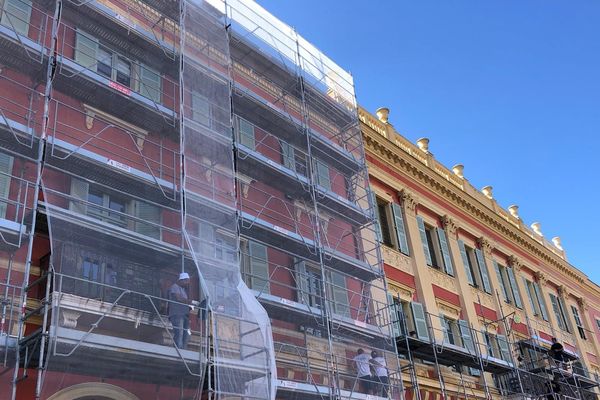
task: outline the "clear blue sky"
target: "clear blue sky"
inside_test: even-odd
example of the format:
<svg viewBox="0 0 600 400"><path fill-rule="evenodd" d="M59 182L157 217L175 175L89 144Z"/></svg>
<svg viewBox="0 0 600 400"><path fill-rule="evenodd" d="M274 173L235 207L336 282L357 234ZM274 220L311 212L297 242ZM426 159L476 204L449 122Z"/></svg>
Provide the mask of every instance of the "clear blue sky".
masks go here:
<svg viewBox="0 0 600 400"><path fill-rule="evenodd" d="M430 149L438 160L449 167L457 163L465 164L465 177L477 188L492 184L495 197L502 207L518 203L524 223L541 222L544 237L560 236L570 262L600 284L600 270L597 259L600 246L595 231L600 224L599 199L600 170L597 158L600 142L600 1L518 0L417 0L361 1L347 0L258 0L259 4L290 25L354 76L358 102L372 112L381 105L391 108L390 120L399 132L412 141L424 136L431 138Z"/></svg>

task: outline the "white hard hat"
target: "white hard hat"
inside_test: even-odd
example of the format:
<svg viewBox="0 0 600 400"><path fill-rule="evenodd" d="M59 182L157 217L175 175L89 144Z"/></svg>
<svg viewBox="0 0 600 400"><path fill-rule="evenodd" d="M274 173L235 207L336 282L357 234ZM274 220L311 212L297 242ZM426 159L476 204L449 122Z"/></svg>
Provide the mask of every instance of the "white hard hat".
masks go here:
<svg viewBox="0 0 600 400"><path fill-rule="evenodd" d="M188 273L184 272L181 272L179 276L179 280L189 279L190 277Z"/></svg>

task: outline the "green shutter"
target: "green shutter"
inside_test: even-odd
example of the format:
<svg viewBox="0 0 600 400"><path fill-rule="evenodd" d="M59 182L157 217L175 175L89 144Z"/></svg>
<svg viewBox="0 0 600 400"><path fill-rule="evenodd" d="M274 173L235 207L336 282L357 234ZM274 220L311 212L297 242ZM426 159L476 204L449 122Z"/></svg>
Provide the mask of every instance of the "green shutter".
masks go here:
<svg viewBox="0 0 600 400"><path fill-rule="evenodd" d="M417 336L419 339L429 341L428 325L426 319L424 309L422 304L415 302L410 303L412 309L413 319Z"/></svg>
<svg viewBox="0 0 600 400"><path fill-rule="evenodd" d="M196 92L191 92L191 119L196 122L202 125L209 127L210 125L210 108L209 103L207 99Z"/></svg>
<svg viewBox="0 0 600 400"><path fill-rule="evenodd" d="M160 74L156 71L149 67L143 64L140 64L140 82L139 93L143 96L147 97L155 102L160 103L161 101L161 86L162 80Z"/></svg>
<svg viewBox="0 0 600 400"><path fill-rule="evenodd" d="M98 39L82 31L77 30L76 35L75 58L76 62L86 68L89 68L95 71L98 57L99 44Z"/></svg>
<svg viewBox="0 0 600 400"><path fill-rule="evenodd" d="M252 150L256 150L255 132L255 128L253 124L242 118L238 118L239 138L240 142L243 146L247 147Z"/></svg>
<svg viewBox="0 0 600 400"><path fill-rule="evenodd" d="M374 210L375 221L376 237L377 244L382 242L382 234L380 220L381 217L379 213L378 205L375 193L372 190L370 193L372 201L372 205Z"/></svg>
<svg viewBox="0 0 600 400"><path fill-rule="evenodd" d="M538 307L536 307L536 303L534 302L535 292L533 292L533 284L526 279L525 277L522 277L523 282L530 304L531 308L533 311L534 315L538 315L539 314Z"/></svg>
<svg viewBox="0 0 600 400"><path fill-rule="evenodd" d="M533 282L533 286L535 293L543 319L548 322L548 314L544 299L538 282Z"/></svg>
<svg viewBox="0 0 600 400"><path fill-rule="evenodd" d="M28 34L32 8L32 3L28 0L5 0L2 12L2 16L0 20L0 24L15 30L18 33L25 36Z"/></svg>
<svg viewBox="0 0 600 400"><path fill-rule="evenodd" d="M482 251L479 249L475 249L477 260L479 267L480 274L482 281L484 291L488 293L492 293L488 272L487 266Z"/></svg>
<svg viewBox="0 0 600 400"><path fill-rule="evenodd" d="M288 143L284 141L281 141L282 161L284 166L292 170L292 171L296 171L295 164L295 149Z"/></svg>
<svg viewBox="0 0 600 400"><path fill-rule="evenodd" d="M250 269L251 277L250 281L252 288L259 291L268 293L270 289L268 257L267 247L261 244L251 241L249 243Z"/></svg>
<svg viewBox="0 0 600 400"><path fill-rule="evenodd" d="M503 278L501 269L497 262L494 260L492 260L494 268L496 272L497 276L497 278L501 287L504 298L508 303L510 299L510 298Z"/></svg>
<svg viewBox="0 0 600 400"><path fill-rule="evenodd" d="M501 358L505 361L512 363L512 360L511 353L508 341L506 336L502 335L497 335L496 337L498 345L500 352Z"/></svg>
<svg viewBox="0 0 600 400"><path fill-rule="evenodd" d="M345 276L339 273L332 271L331 274L331 282L333 306L333 312L336 314L347 317L350 317L350 311L348 297L348 293L346 287L346 280Z"/></svg>
<svg viewBox="0 0 600 400"><path fill-rule="evenodd" d="M0 153L0 218L6 218L7 205L7 201L9 197L10 187L12 179L12 171L14 159L13 157L9 155L4 153Z"/></svg>
<svg viewBox="0 0 600 400"><path fill-rule="evenodd" d="M73 177L71 180L71 187L70 194L75 200L70 201L69 208L71 210L81 214L87 214L87 203L89 188L89 184L82 180Z"/></svg>
<svg viewBox="0 0 600 400"><path fill-rule="evenodd" d="M514 299L515 303L515 305L519 308L523 308L522 300L520 294L513 268L509 267L508 269L507 267L507 272Z"/></svg>
<svg viewBox="0 0 600 400"><path fill-rule="evenodd" d="M437 234L439 240L445 271L449 275L454 276L454 271L447 238L444 230L440 228L436 228Z"/></svg>
<svg viewBox="0 0 600 400"><path fill-rule="evenodd" d="M157 239L160 239L160 228L161 216L159 207L140 201L135 201L135 216L140 219L147 222L137 221L135 223L135 232Z"/></svg>
<svg viewBox="0 0 600 400"><path fill-rule="evenodd" d="M465 271L468 283L471 285L475 285L475 283L470 266L465 246L464 242L462 240L458 240L459 248Z"/></svg>
<svg viewBox="0 0 600 400"><path fill-rule="evenodd" d="M463 347L467 349L471 354L475 354L475 347L468 321L464 320L459 320L458 325L462 340Z"/></svg>
<svg viewBox="0 0 600 400"><path fill-rule="evenodd" d="M394 218L395 227L397 238L399 250L404 254L409 255L409 249L407 241L407 237L405 227L402 210L399 204L395 203L392 203L392 211Z"/></svg>
<svg viewBox="0 0 600 400"><path fill-rule="evenodd" d="M389 316L393 337L400 337L400 326L398 309L399 305L395 301L391 294L387 293L387 298L389 306Z"/></svg>
<svg viewBox="0 0 600 400"><path fill-rule="evenodd" d="M431 266L432 264L432 258L429 249L425 227L423 218L419 216L417 216L417 222L423 249L427 265Z"/></svg>
<svg viewBox="0 0 600 400"><path fill-rule="evenodd" d="M328 190L331 190L331 184L329 167L324 163L320 161L316 160L317 178L317 184L318 184Z"/></svg>
<svg viewBox="0 0 600 400"><path fill-rule="evenodd" d="M582 322L580 318L579 313L576 307L572 305L571 304L571 308L573 316L575 320L576 325L579 327L583 327Z"/></svg>
<svg viewBox="0 0 600 400"><path fill-rule="evenodd" d="M553 294L549 293L551 304L560 329L565 330L566 330L566 328L563 317L562 316L560 306L558 302L558 298Z"/></svg>
<svg viewBox="0 0 600 400"><path fill-rule="evenodd" d="M565 328L567 332L571 333L573 329L572 328L570 319L568 317L567 310L566 306L562 297L558 297L558 302L562 317L564 322Z"/></svg>

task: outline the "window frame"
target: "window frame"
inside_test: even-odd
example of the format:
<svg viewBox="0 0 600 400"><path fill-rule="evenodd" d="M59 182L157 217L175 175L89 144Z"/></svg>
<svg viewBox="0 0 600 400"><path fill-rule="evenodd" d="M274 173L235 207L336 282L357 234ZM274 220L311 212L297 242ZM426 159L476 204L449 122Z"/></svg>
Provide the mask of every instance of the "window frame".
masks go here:
<svg viewBox="0 0 600 400"><path fill-rule="evenodd" d="M0 0L0 24L10 29L14 27L14 31L21 36L28 36L31 23L31 17L33 6L32 1L28 0ZM7 8L11 5L19 10L19 12L25 11L25 16L23 20L20 15L16 15L12 13L9 14ZM25 5L23 7L15 6L15 4ZM4 19L8 14L9 16Z"/></svg>

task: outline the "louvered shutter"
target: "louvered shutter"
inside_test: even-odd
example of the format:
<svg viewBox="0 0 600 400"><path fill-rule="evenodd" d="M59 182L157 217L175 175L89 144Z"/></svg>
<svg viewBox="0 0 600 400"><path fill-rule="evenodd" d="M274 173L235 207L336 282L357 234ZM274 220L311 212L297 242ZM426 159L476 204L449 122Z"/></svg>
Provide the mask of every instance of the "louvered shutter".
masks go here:
<svg viewBox="0 0 600 400"><path fill-rule="evenodd" d="M543 319L548 322L548 314L545 302L538 282L533 282L533 286L535 293Z"/></svg>
<svg viewBox="0 0 600 400"><path fill-rule="evenodd" d="M316 160L317 180L317 184L328 190L331 190L331 183L329 167L323 162Z"/></svg>
<svg viewBox="0 0 600 400"><path fill-rule="evenodd" d="M29 31L29 26L32 8L32 3L28 0L5 0L2 12L2 16L0 20L0 24L15 30L18 33L22 35L27 35Z"/></svg>
<svg viewBox="0 0 600 400"><path fill-rule="evenodd" d="M9 196L14 158L9 155L4 153L0 153L0 218L6 218L7 205L7 201Z"/></svg>
<svg viewBox="0 0 600 400"><path fill-rule="evenodd" d="M392 295L388 293L387 298L389 306L389 315L390 321L393 337L400 337L400 326L398 309L399 305L395 301Z"/></svg>
<svg viewBox="0 0 600 400"><path fill-rule="evenodd" d="M147 97L155 102L160 103L161 101L161 86L162 80L160 74L156 71L144 64L140 64L140 84L139 93L143 96Z"/></svg>
<svg viewBox="0 0 600 400"><path fill-rule="evenodd" d="M346 287L346 280L345 276L339 273L335 272L331 272L332 286L332 293L334 313L339 315L348 317L350 316L350 312L348 299L348 295Z"/></svg>
<svg viewBox="0 0 600 400"><path fill-rule="evenodd" d="M479 249L475 249L477 261L478 263L484 291L488 293L492 293L488 272L487 266L482 251Z"/></svg>
<svg viewBox="0 0 600 400"><path fill-rule="evenodd" d="M255 126L251 123L242 118L238 118L239 139L241 144L247 147L252 150L255 150L256 146L255 130Z"/></svg>
<svg viewBox="0 0 600 400"><path fill-rule="evenodd" d="M451 329L450 324L450 322L445 318L443 314L440 313L440 318L444 336L444 343L450 344L451 343L450 339L449 330Z"/></svg>
<svg viewBox="0 0 600 400"><path fill-rule="evenodd" d="M267 246L251 241L249 243L250 267L251 278L250 280L252 289L268 293L270 289L269 280L269 272Z"/></svg>
<svg viewBox="0 0 600 400"><path fill-rule="evenodd" d="M421 303L411 302L410 304L412 309L413 319L417 336L419 339L428 341L429 339L428 327L423 306Z"/></svg>
<svg viewBox="0 0 600 400"><path fill-rule="evenodd" d="M135 232L157 239L160 239L160 228L161 216L159 207L140 201L135 201L135 216L141 220L135 222Z"/></svg>
<svg viewBox="0 0 600 400"><path fill-rule="evenodd" d="M549 293L551 304L560 329L566 330L566 327L564 321L558 301L558 299L554 294L550 293Z"/></svg>
<svg viewBox="0 0 600 400"><path fill-rule="evenodd" d="M501 268L495 260L492 260L494 268L496 272L498 281L501 287L504 298L507 302L510 301L510 298L506 287L504 281L502 274Z"/></svg>
<svg viewBox="0 0 600 400"><path fill-rule="evenodd" d="M370 193L372 200L372 204L373 206L375 219L376 237L377 242L380 243L382 242L382 236L379 211L375 193L371 191Z"/></svg>
<svg viewBox="0 0 600 400"><path fill-rule="evenodd" d="M498 345L500 352L501 358L505 361L512 363L512 360L511 353L508 341L505 335L497 335L496 337Z"/></svg>
<svg viewBox="0 0 600 400"><path fill-rule="evenodd" d="M294 171L296 171L295 164L295 159L294 148L288 143L284 141L281 141L282 161L284 166Z"/></svg>
<svg viewBox="0 0 600 400"><path fill-rule="evenodd" d="M76 33L75 58L76 62L84 67L95 71L97 65L99 45L98 39L82 31L78 30Z"/></svg>
<svg viewBox="0 0 600 400"><path fill-rule="evenodd" d="M443 259L445 272L449 275L454 276L454 271L447 238L445 230L440 228L436 228L437 234L439 241Z"/></svg>
<svg viewBox="0 0 600 400"><path fill-rule="evenodd" d="M463 264L467 278L468 283L471 285L475 285L474 277L473 276L469 263L468 257L465 246L464 242L462 240L458 240L459 248Z"/></svg>
<svg viewBox="0 0 600 400"><path fill-rule="evenodd" d="M518 287L516 278L514 273L514 269L512 267L508 267L510 268L507 268L507 272L513 295L515 303L515 305L519 308L523 308L522 300L520 294L519 288Z"/></svg>
<svg viewBox="0 0 600 400"><path fill-rule="evenodd" d="M86 202L88 198L89 187L88 183L82 180L73 177L71 180L71 189L70 194L75 199L70 201L69 209L78 213L82 214L86 214L87 210Z"/></svg>
<svg viewBox="0 0 600 400"><path fill-rule="evenodd" d="M432 258L429 249L425 227L423 218L419 216L417 216L417 222L423 249L426 260L427 265L432 265Z"/></svg>
<svg viewBox="0 0 600 400"><path fill-rule="evenodd" d="M475 354L475 350L474 341L472 337L471 332L468 321L464 320L459 320L458 325L462 340L463 347L467 349L471 354Z"/></svg>
<svg viewBox="0 0 600 400"><path fill-rule="evenodd" d="M531 308L533 311L534 315L538 315L539 313L539 309L536 305L536 304L535 300L534 302L535 294L533 287L533 284L530 282L524 277L522 277L523 282L526 292L528 298L530 303Z"/></svg>
<svg viewBox="0 0 600 400"><path fill-rule="evenodd" d="M392 203L392 211L394 218L395 227L398 243L399 249L403 254L409 255L409 250L403 215L400 205L396 203Z"/></svg>

